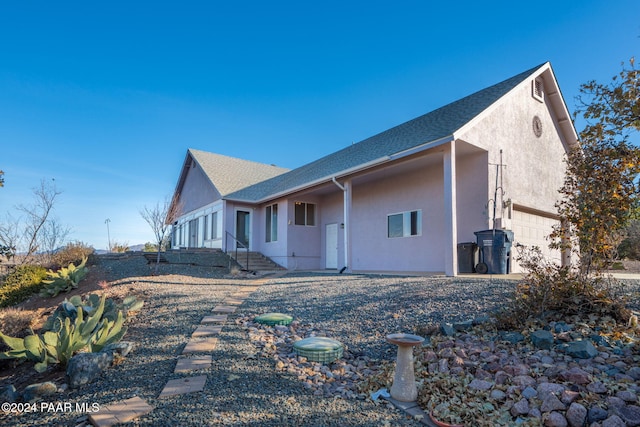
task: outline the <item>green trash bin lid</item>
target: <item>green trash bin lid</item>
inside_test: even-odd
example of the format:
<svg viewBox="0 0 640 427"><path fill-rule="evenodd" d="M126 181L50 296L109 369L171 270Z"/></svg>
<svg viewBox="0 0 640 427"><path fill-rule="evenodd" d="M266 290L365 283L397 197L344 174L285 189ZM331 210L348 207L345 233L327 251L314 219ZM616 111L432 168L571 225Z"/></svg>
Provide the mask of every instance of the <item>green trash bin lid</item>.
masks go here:
<svg viewBox="0 0 640 427"><path fill-rule="evenodd" d="M323 363L330 363L341 357L342 357L344 348L343 344L333 339L325 337L311 337L296 341L293 345L294 352L300 356L306 357L308 360Z"/></svg>
<svg viewBox="0 0 640 427"><path fill-rule="evenodd" d="M254 320L258 323L272 326L275 325L289 325L292 321L294 317L281 313L268 313L257 316Z"/></svg>

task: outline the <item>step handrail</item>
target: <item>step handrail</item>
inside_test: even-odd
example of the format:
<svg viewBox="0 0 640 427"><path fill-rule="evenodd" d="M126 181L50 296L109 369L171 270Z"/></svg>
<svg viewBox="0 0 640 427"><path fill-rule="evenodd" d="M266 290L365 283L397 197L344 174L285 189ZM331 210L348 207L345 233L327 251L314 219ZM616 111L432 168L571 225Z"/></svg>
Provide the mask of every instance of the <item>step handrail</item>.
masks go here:
<svg viewBox="0 0 640 427"><path fill-rule="evenodd" d="M238 247L239 245L244 248L246 249L246 263L245 270L249 270L249 247L239 240L234 235L227 231L226 230L225 243L225 253L227 253L228 247L228 238L230 237L236 242L235 249L235 259L237 263L238 257Z"/></svg>

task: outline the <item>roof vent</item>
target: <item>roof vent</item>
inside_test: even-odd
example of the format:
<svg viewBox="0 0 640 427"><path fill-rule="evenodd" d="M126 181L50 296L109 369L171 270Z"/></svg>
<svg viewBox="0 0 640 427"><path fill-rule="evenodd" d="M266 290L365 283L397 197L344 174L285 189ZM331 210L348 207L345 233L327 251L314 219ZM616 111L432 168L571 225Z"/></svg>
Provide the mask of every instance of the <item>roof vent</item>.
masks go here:
<svg viewBox="0 0 640 427"><path fill-rule="evenodd" d="M542 79L537 78L532 81L532 97L541 102L545 101L544 100L544 88Z"/></svg>

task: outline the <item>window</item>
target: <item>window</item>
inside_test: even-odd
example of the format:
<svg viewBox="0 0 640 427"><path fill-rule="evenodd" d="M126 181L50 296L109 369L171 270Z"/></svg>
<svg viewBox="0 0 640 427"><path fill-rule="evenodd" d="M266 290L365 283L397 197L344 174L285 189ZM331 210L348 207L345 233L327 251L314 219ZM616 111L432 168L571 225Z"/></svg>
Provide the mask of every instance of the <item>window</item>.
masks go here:
<svg viewBox="0 0 640 427"><path fill-rule="evenodd" d="M212 217L211 222L211 239L220 239L220 234L218 228L218 212L213 212L211 216Z"/></svg>
<svg viewBox="0 0 640 427"><path fill-rule="evenodd" d="M203 217L203 241L209 239L208 219L208 214Z"/></svg>
<svg viewBox="0 0 640 427"><path fill-rule="evenodd" d="M390 238L414 236L421 235L422 223L422 213L420 209L415 211L411 211L388 215L388 237Z"/></svg>
<svg viewBox="0 0 640 427"><path fill-rule="evenodd" d="M277 241L278 204L274 204L266 207L266 211L265 215L266 219L266 242L273 242Z"/></svg>
<svg viewBox="0 0 640 427"><path fill-rule="evenodd" d="M315 204L300 202L295 202L294 221L295 225L315 226Z"/></svg>

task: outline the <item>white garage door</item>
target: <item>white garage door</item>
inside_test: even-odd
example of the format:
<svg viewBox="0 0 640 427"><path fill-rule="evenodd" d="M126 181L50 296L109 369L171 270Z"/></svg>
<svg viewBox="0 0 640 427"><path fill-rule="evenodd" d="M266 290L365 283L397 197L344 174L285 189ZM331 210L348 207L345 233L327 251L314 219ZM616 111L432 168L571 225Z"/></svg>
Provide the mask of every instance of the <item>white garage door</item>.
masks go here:
<svg viewBox="0 0 640 427"><path fill-rule="evenodd" d="M548 248L549 242L548 237L553 230L553 227L558 221L554 219L514 209L512 219L512 229L514 233L514 246L518 243L525 246L538 246L546 256L560 264L560 252L556 250L552 250ZM513 267L513 272L520 272L521 270L516 261L518 250L514 247L512 251Z"/></svg>

